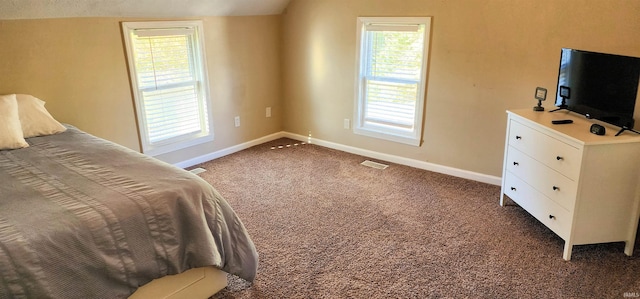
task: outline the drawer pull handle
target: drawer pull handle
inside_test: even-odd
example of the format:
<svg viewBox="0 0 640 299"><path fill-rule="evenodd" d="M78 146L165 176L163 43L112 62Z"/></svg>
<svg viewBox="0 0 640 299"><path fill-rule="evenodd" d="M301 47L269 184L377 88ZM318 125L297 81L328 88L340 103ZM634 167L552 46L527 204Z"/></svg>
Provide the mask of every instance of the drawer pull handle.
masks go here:
<svg viewBox="0 0 640 299"><path fill-rule="evenodd" d="M513 191L516 191L516 188L514 187L509 188Z"/></svg>
<svg viewBox="0 0 640 299"><path fill-rule="evenodd" d="M560 188L556 186L553 186L553 190L556 191L560 190Z"/></svg>
<svg viewBox="0 0 640 299"><path fill-rule="evenodd" d="M563 160L565 159L561 156L557 156L556 158L558 161Z"/></svg>
<svg viewBox="0 0 640 299"><path fill-rule="evenodd" d="M553 215L549 215L549 219L555 219L557 218Z"/></svg>
<svg viewBox="0 0 640 299"><path fill-rule="evenodd" d="M520 136L516 136L514 137L518 140L522 139L522 137Z"/></svg>
<svg viewBox="0 0 640 299"><path fill-rule="evenodd" d="M518 166L519 164L519 162L515 162L514 160L513 164L514 166Z"/></svg>

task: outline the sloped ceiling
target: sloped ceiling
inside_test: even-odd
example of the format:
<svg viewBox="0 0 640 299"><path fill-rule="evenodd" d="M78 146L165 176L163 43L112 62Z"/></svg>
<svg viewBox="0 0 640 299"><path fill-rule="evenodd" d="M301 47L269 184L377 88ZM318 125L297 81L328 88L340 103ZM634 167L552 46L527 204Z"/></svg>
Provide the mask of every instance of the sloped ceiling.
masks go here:
<svg viewBox="0 0 640 299"><path fill-rule="evenodd" d="M0 19L28 19L82 17L139 17L160 18L183 17L218 16L265 15L281 14L291 0L0 0Z"/></svg>

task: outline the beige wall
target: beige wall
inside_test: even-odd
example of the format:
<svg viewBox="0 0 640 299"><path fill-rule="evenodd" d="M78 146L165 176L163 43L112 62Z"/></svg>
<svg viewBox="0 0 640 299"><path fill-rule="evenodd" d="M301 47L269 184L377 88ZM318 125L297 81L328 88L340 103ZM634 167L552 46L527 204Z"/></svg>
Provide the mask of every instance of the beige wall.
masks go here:
<svg viewBox="0 0 640 299"><path fill-rule="evenodd" d="M58 19L0 21L0 36L4 42L0 49L0 94L15 93L25 93L32 94L46 101L48 110L60 121L74 125L85 131L136 150L140 149L135 116L120 25L120 21L134 21L134 19L102 18L72 18ZM214 115L215 141L178 152L161 156L163 160L174 163L209 153L280 131L282 118L280 60L280 16L262 16L258 17L212 17L202 18L205 26L205 42ZM241 116L241 127L235 128L232 121L235 115ZM272 118L265 118L265 109L272 106Z"/></svg>
<svg viewBox="0 0 640 299"><path fill-rule="evenodd" d="M283 16L229 17L204 17L210 84L214 111L215 141L159 158L172 163L203 155L283 130L342 144L496 176L501 175L506 109L532 107L535 103L533 96L536 86L548 87L551 96L555 91L559 49L566 47L636 56L640 56L640 0L553 0L293 0ZM0 36L4 42L0 49L0 93L29 93L48 101L47 106L55 117L93 134L138 150L139 142L119 22L135 19L101 18L63 19L0 21ZM354 103L356 17L361 16L423 16L433 16L423 143L421 147L408 146L357 135L343 128L343 119L353 117ZM232 118L241 115L242 127L234 128ZM265 109L270 105L273 110L273 118L265 118ZM546 101L547 110L553 106L552 101Z"/></svg>
<svg viewBox="0 0 640 299"><path fill-rule="evenodd" d="M4 42L0 49L0 94L15 93L24 93L31 94L47 102L46 108L59 120L76 126L88 132L137 150L139 145L123 47L118 19L64 19L0 21L0 36Z"/></svg>
<svg viewBox="0 0 640 299"><path fill-rule="evenodd" d="M536 102L533 97L536 86L548 87L549 95L545 107L552 108L557 76L560 48L565 47L635 56L640 56L640 1L554 0L349 0L293 0L283 17L284 91L285 114L284 130L350 146L391 154L501 177L507 109L533 107ZM343 129L343 118L353 119L355 86L356 20L357 16L432 16L432 35L429 65L423 145L416 147L388 142L353 134L350 130Z"/></svg>

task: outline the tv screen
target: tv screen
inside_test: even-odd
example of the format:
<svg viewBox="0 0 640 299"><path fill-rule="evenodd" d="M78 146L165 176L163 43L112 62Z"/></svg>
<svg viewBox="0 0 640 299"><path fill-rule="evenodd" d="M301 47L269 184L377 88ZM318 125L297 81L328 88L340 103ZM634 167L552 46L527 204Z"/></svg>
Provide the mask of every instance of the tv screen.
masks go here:
<svg viewBox="0 0 640 299"><path fill-rule="evenodd" d="M560 64L556 94L556 106L561 106L564 97L568 110L621 127L633 128L634 122L633 117L640 76L640 58L563 48L561 52Z"/></svg>

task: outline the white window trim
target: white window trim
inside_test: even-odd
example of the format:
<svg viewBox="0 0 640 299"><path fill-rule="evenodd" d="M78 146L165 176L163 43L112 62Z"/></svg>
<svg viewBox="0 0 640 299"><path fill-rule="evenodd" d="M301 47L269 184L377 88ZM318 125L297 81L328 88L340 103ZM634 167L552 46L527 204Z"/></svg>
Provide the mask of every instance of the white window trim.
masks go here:
<svg viewBox="0 0 640 299"><path fill-rule="evenodd" d="M429 56L431 24L431 17L358 17L357 22L357 39L355 93L354 124L353 129L354 133L367 136L396 142L416 146L420 146L422 137L423 120L426 92L427 69ZM364 105L366 100L362 80L365 64L363 60L366 56L361 54L365 51L365 46L363 40L366 24L388 24L411 25L421 24L425 25L424 36L424 48L421 75L416 106L414 122L414 129L403 132L398 129L390 129L386 126L369 123L365 123L363 113ZM385 28L385 25L381 25L381 28Z"/></svg>
<svg viewBox="0 0 640 299"><path fill-rule="evenodd" d="M130 76L130 81L132 88L135 105L141 144L143 153L151 156L155 156L175 151L214 140L212 104L210 98L207 62L205 52L203 22L199 20L191 20L189 21L162 21L140 22L122 22L122 26ZM202 67L198 72L199 80L201 84L202 97L206 104L207 108L205 112L208 118L208 132L204 132L197 135L192 135L186 139L182 138L177 140L171 139L153 144L149 143L149 137L146 130L147 124L144 114L144 108L142 102L142 98L138 85L134 59L132 42L130 38L133 31L141 29L169 29L171 28L178 28L181 30L188 28L195 30L196 37L194 50L195 54L195 58Z"/></svg>

